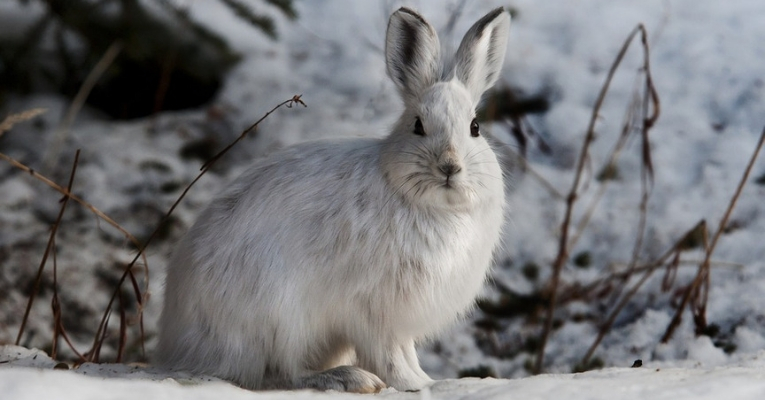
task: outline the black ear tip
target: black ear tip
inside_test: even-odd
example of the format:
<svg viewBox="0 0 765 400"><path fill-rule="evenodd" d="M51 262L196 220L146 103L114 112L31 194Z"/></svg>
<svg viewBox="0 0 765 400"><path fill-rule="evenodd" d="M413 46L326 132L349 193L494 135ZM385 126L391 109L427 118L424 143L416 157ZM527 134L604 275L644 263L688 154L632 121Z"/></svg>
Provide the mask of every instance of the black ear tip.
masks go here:
<svg viewBox="0 0 765 400"><path fill-rule="evenodd" d="M426 23L425 19L418 13L415 11L409 8L405 7L401 7L393 14L398 13L404 13L414 17L423 23Z"/></svg>
<svg viewBox="0 0 765 400"><path fill-rule="evenodd" d="M506 11L505 10L504 7L501 6L497 8L488 13L485 18L489 19L487 20L492 20L496 18Z"/></svg>
<svg viewBox="0 0 765 400"><path fill-rule="evenodd" d="M471 29L471 31L478 32L483 32L486 27L493 22L505 12L504 7L498 7L487 14L475 23Z"/></svg>

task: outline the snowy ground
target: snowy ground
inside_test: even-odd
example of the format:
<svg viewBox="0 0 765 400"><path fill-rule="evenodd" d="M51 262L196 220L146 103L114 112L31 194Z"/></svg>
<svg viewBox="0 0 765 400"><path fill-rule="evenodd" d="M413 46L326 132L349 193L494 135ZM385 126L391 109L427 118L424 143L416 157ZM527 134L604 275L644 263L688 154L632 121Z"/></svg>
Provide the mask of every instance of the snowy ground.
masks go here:
<svg viewBox="0 0 765 400"><path fill-rule="evenodd" d="M638 368L613 368L577 374L549 374L511 380L488 378L484 379L472 378L442 380L417 393L398 392L393 389L385 389L375 397L394 400L461 399L469 398L482 399L557 399L562 398L609 399L669 399L674 400L723 399L761 399L765 394L765 351L740 362L717 368L684 368L666 367L659 363ZM369 395L306 391L282 392L251 392L211 378L169 374L143 367L112 364L83 364L73 371L53 370L55 363L42 353L18 347L0 348L0 364L10 360L11 368L0 368L0 391L6 399L22 400L27 399L67 398L108 400L141 398L166 399L289 399L369 398Z"/></svg>
<svg viewBox="0 0 765 400"><path fill-rule="evenodd" d="M682 0L618 1L547 1L515 0L509 3L516 10L502 82L527 94L546 94L552 101L549 112L529 119L554 150L551 156L532 148L528 155L531 167L562 194L569 190L579 146L604 75L626 36L638 22L644 23L650 35L652 70L662 102L661 116L651 135L656 177L650 208L644 261L662 253L703 218L713 233L763 128L765 103L765 5L759 0L728 2ZM150 354L155 320L162 301L162 267L173 240L193 221L196 211L253 157L302 140L333 136L382 136L401 106L384 74L382 46L387 16L400 2L299 1L300 20L280 23L281 40L273 43L221 10L214 2L186 0L195 16L227 36L245 56L211 109L164 114L151 119L124 123L106 122L87 110L81 114L62 148L58 173L50 172L57 182L66 182L74 148L83 149L75 190L141 238L199 169L200 161L178 156L185 145L211 135L226 143L275 104L299 93L310 107L279 111L264 122L255 139L248 139L195 187L177 212L169 235L149 250L151 299L145 312ZM756 398L764 394L762 351L765 347L765 186L755 182L765 176L765 162L759 162L715 252L707 317L718 331L696 338L688 313L670 343L658 342L678 303L672 294L660 291L661 275L649 280L619 318L594 355L608 367L629 367L636 358L644 361L642 369L613 368L579 375L547 375L509 381L447 381L431 388L432 397L554 397L582 395L593 398ZM58 195L4 163L0 167L0 344L13 342L27 297L21 286L33 277L58 208ZM131 254L120 234L73 205L58 236L59 286L68 311L67 327L95 326L118 268ZM533 294L549 276L564 206L531 175L513 178L512 214L494 278L517 294ZM485 317L479 313L421 351L423 366L436 378L455 378L462 369L486 366L502 378L523 378L533 354L522 347L539 333L539 324L522 317L494 321L500 329L486 333L473 322ZM593 265L586 269L567 266L563 281L588 282L629 261L637 225L640 190L639 142L633 139L619 161L619 174L572 254L589 253ZM233 397L258 397L231 387L200 385L193 389L170 382L91 381L59 371L33 371L0 364L0 393L13 393L9 398L36 398L67 382L79 393L139 393L206 398L226 390ZM593 341L598 323L614 304L584 301L567 304L561 311L562 325L550 336L545 367L548 372L569 373ZM67 103L53 96L11 100L4 114L42 106L49 110L39 121L22 125L3 136L0 149L38 169L51 149L46 147ZM638 46L633 45L601 112L592 157L593 170L600 166L616 140L641 59ZM23 345L44 348L50 347L50 291L36 303ZM508 2L467 2L453 32L441 39L453 46L473 21L491 8ZM437 28L445 27L457 2L407 2L420 10ZM693 265L679 269L676 288L688 282L696 269ZM92 331L72 332L77 344L87 349ZM536 281L523 276L523 265L541 265ZM515 148L503 125L497 124L494 134ZM427 398L427 394L385 394L390 397ZM701 251L684 253L686 260L700 260ZM584 214L581 205L574 213L575 222ZM139 355L134 343L131 356Z"/></svg>

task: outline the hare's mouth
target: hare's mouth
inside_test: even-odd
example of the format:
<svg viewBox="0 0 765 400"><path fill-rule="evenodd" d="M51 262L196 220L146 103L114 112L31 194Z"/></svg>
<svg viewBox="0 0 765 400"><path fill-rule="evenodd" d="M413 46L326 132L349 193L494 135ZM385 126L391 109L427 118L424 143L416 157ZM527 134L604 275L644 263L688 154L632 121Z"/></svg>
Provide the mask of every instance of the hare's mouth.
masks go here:
<svg viewBox="0 0 765 400"><path fill-rule="evenodd" d="M464 189L465 182L463 177L454 175L444 177L440 177L440 187L445 190L449 190L451 191Z"/></svg>

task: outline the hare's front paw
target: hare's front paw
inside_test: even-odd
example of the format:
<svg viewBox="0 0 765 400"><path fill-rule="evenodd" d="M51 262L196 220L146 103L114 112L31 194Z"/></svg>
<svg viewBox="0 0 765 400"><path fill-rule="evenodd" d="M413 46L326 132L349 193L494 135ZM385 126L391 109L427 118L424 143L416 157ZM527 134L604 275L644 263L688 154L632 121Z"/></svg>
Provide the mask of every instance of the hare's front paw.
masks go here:
<svg viewBox="0 0 765 400"><path fill-rule="evenodd" d="M413 376L405 378L401 377L397 377L391 378L390 386L401 392L417 392L433 383L434 381L428 377Z"/></svg>
<svg viewBox="0 0 765 400"><path fill-rule="evenodd" d="M344 392L367 393L376 393L388 386L382 380L375 375L367 371L357 367L351 366L340 366L302 378L297 384L297 388L304 388L320 390L334 390Z"/></svg>

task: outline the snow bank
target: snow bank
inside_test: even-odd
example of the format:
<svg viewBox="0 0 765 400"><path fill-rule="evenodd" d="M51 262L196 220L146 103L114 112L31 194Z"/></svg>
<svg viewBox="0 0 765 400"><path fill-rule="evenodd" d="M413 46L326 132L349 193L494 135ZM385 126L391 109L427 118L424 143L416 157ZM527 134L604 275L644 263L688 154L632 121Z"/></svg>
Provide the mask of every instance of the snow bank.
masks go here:
<svg viewBox="0 0 765 400"><path fill-rule="evenodd" d="M765 351L748 359L730 366L711 368L683 368L659 366L649 364L639 368L611 368L579 374L550 374L512 380L467 378L438 381L418 393L403 393L389 388L374 396L392 400L435 399L561 399L565 398L598 400L628 399L677 400L724 399L762 399L765 394ZM362 399L371 396L331 392L300 391L286 392L251 392L211 378L182 376L144 367L112 364L84 364L73 370L53 370L55 363L42 352L13 346L0 347L0 392L5 400L73 399L132 400L141 398L198 400L207 399L253 400L262 399Z"/></svg>

